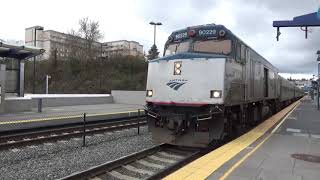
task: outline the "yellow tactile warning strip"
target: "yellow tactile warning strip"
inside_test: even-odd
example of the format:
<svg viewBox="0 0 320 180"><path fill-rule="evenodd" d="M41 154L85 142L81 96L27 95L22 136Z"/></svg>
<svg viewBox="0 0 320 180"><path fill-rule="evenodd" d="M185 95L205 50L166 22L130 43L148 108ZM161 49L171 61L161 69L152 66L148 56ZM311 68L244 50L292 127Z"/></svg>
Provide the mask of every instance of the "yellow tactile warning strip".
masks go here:
<svg viewBox="0 0 320 180"><path fill-rule="evenodd" d="M177 180L184 179L188 180L203 179L207 178L209 176L225 163L231 159L248 146L253 143L267 132L271 128L280 121L301 102L297 101L284 109L278 113L266 120L262 123L247 133L243 135L229 143L224 145L221 147L207 154L192 162L180 169L164 178L166 180Z"/></svg>
<svg viewBox="0 0 320 180"><path fill-rule="evenodd" d="M4 122L0 122L0 125L16 124L25 123L40 122L45 121L58 120L62 120L74 118L79 118L83 117L83 114L79 115L75 115L65 116L58 116L42 118L31 119L21 120L14 120L10 121L10 120ZM138 113L138 110L133 110L135 111L125 111L121 112L107 113L102 113L88 114L85 116L89 117L100 116L112 115L123 114L128 113L130 117L130 113ZM143 114L145 112L143 111L139 111Z"/></svg>

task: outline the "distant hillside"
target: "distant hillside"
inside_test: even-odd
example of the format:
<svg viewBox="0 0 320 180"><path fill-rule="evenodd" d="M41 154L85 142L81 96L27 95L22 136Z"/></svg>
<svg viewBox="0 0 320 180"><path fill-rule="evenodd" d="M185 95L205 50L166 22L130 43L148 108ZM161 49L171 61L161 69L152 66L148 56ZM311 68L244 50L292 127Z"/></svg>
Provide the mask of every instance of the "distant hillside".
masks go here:
<svg viewBox="0 0 320 180"><path fill-rule="evenodd" d="M121 89L122 90L145 90L147 71L147 64L143 58L127 56L128 57L120 57L104 60L99 59L82 62L78 60L44 60L36 63L36 93L45 93L45 75L48 74L52 77L49 81L49 93L110 93L111 90ZM25 67L25 87L26 93L32 92L33 74L33 61L27 61Z"/></svg>

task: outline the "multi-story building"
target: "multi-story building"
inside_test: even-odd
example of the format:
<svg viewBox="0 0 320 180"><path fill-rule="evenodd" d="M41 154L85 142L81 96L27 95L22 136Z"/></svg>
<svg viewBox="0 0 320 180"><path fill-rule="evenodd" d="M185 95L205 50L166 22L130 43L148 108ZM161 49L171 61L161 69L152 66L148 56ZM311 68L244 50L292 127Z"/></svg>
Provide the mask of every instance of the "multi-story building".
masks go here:
<svg viewBox="0 0 320 180"><path fill-rule="evenodd" d="M129 55L134 56L143 56L143 46L137 42L136 41L118 40L119 41L115 41L107 42L103 43L103 57L121 56L125 56Z"/></svg>
<svg viewBox="0 0 320 180"><path fill-rule="evenodd" d="M41 26L33 26L35 27L25 28L25 45L39 47L45 49L46 52L43 55L41 59L48 59L51 55L55 55L63 58L63 57L67 56L67 53L70 53L70 48L77 48L82 49L80 48L86 47L86 43L85 39L79 38L75 36L68 34L63 33L52 30L46 30ZM105 43L95 42L92 45L92 49L94 49L97 55L97 56L106 58L114 56L125 56L129 55L136 56L143 56L143 46L137 42L133 41L121 40L122 41L103 42ZM69 47L75 45L76 43L77 47Z"/></svg>

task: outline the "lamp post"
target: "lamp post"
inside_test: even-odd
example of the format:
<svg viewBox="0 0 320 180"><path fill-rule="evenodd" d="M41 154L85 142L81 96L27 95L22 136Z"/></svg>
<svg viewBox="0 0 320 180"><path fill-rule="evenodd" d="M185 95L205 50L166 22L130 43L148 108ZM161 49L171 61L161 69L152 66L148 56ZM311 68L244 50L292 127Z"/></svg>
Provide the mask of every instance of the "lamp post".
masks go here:
<svg viewBox="0 0 320 180"><path fill-rule="evenodd" d="M318 73L317 78L318 76L317 83L317 109L319 110L320 109L319 98L319 93L320 79L320 75L319 77L320 73L319 75L320 71L319 73L320 63L320 50L317 51L318 59L317 57L318 67Z"/></svg>
<svg viewBox="0 0 320 180"><path fill-rule="evenodd" d="M154 44L155 46L156 36L156 26L159 26L163 24L160 22L154 23L156 22L150 22L149 24L154 26Z"/></svg>
<svg viewBox="0 0 320 180"><path fill-rule="evenodd" d="M36 69L36 57L34 57L33 68L33 94L35 94L35 83ZM35 48L37 44L36 43L36 36L37 30L43 30L43 27L39 26L36 26L34 30L34 46Z"/></svg>

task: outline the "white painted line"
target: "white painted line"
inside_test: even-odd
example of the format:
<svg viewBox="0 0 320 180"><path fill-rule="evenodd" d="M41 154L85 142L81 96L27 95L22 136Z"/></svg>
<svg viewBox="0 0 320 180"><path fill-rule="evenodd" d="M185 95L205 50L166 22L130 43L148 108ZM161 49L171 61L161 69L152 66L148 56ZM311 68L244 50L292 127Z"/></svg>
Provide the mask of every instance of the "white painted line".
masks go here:
<svg viewBox="0 0 320 180"><path fill-rule="evenodd" d="M175 163L178 161L163 158L158 157L154 155L150 155L152 156L148 156L148 158L158 161L164 162L167 163Z"/></svg>
<svg viewBox="0 0 320 180"><path fill-rule="evenodd" d="M12 143L17 142L13 140L9 140L9 141L6 142L8 143Z"/></svg>
<svg viewBox="0 0 320 180"><path fill-rule="evenodd" d="M140 160L136 161L136 162L148 167L150 167L158 169L164 169L165 167L165 166L153 163L148 162L144 160Z"/></svg>
<svg viewBox="0 0 320 180"><path fill-rule="evenodd" d="M297 120L298 118L294 116L290 116L286 119L290 119Z"/></svg>
<svg viewBox="0 0 320 180"><path fill-rule="evenodd" d="M62 111L64 109L50 109L53 111Z"/></svg>
<svg viewBox="0 0 320 180"><path fill-rule="evenodd" d="M94 128L94 130L100 130L102 128Z"/></svg>
<svg viewBox="0 0 320 180"><path fill-rule="evenodd" d="M320 137L320 135L316 134L311 134L311 137L314 138L319 139Z"/></svg>
<svg viewBox="0 0 320 180"><path fill-rule="evenodd" d="M287 128L286 131L289 132L300 133L301 131L301 129Z"/></svg>
<svg viewBox="0 0 320 180"><path fill-rule="evenodd" d="M309 135L304 133L292 133L293 136L305 137L309 137Z"/></svg>
<svg viewBox="0 0 320 180"><path fill-rule="evenodd" d="M22 140L27 141L32 140L29 138L25 138Z"/></svg>
<svg viewBox="0 0 320 180"><path fill-rule="evenodd" d="M62 133L63 135L67 135L71 133Z"/></svg>
<svg viewBox="0 0 320 180"><path fill-rule="evenodd" d="M55 134L52 134L49 136L54 137L59 136Z"/></svg>
<svg viewBox="0 0 320 180"><path fill-rule="evenodd" d="M126 166L121 166L124 168L130 171L137 172L137 173L150 175L150 176L154 174L154 172L142 169L140 169L130 165L124 165Z"/></svg>
<svg viewBox="0 0 320 180"><path fill-rule="evenodd" d="M255 147L249 146L247 147L245 148L247 149L253 149Z"/></svg>
<svg viewBox="0 0 320 180"><path fill-rule="evenodd" d="M14 148L10 150L13 152L17 152L21 150L20 149Z"/></svg>
<svg viewBox="0 0 320 180"><path fill-rule="evenodd" d="M161 156L165 156L171 158L183 159L184 157L180 155L168 154L170 153L164 152L160 152L157 154L163 155Z"/></svg>
<svg viewBox="0 0 320 180"><path fill-rule="evenodd" d="M80 131L73 131L73 133L80 133Z"/></svg>
<svg viewBox="0 0 320 180"><path fill-rule="evenodd" d="M37 138L41 139L46 137L42 136L38 136Z"/></svg>
<svg viewBox="0 0 320 180"><path fill-rule="evenodd" d="M118 179L125 180L140 180L137 178L126 175L124 175L118 172L113 170L114 171L109 172L110 175Z"/></svg>

